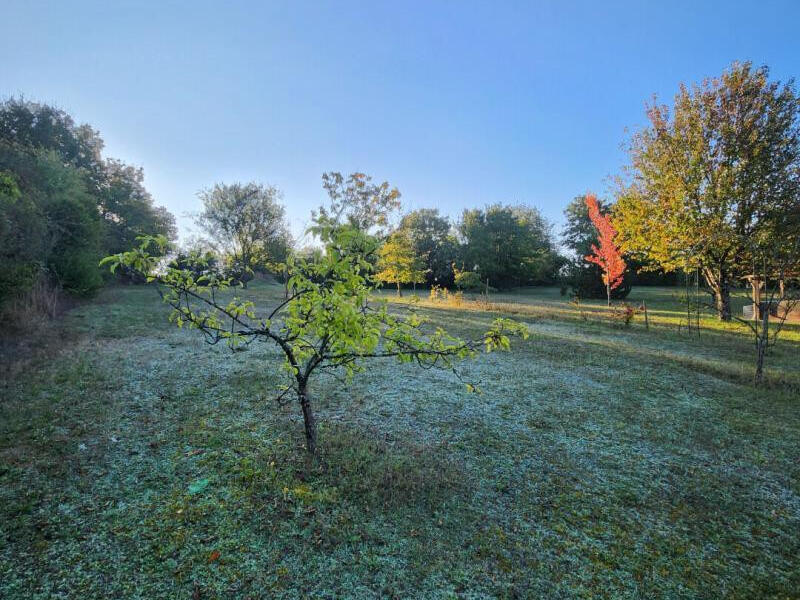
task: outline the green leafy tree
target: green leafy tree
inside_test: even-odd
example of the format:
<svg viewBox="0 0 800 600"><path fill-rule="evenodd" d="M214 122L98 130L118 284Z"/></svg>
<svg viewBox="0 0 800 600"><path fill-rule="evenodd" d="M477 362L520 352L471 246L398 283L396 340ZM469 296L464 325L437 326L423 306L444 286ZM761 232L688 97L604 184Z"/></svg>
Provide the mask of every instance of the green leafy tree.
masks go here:
<svg viewBox="0 0 800 600"><path fill-rule="evenodd" d="M554 281L560 262L551 239L550 226L536 208L525 206L503 206L498 204L482 209L465 210L458 228L462 243L462 263L465 270L477 270L483 280L488 280L492 286L499 288Z"/></svg>
<svg viewBox="0 0 800 600"><path fill-rule="evenodd" d="M140 233L161 233L171 237L175 235L174 218L164 208L153 206L152 199L144 188L142 171L113 160L104 161L102 155L103 141L98 132L87 124L77 125L67 112L48 105L13 98L0 104L0 170L12 175L20 194L4 195L0 208L6 232L0 240L0 248L4 261L0 296L23 291L35 280L45 278L75 293L89 293L103 283L96 262L102 254L128 249Z"/></svg>
<svg viewBox="0 0 800 600"><path fill-rule="evenodd" d="M468 291L481 291L486 289L486 285L481 280L480 276L477 272L465 270L463 271L455 268L454 282L455 286L461 290Z"/></svg>
<svg viewBox="0 0 800 600"><path fill-rule="evenodd" d="M291 240L285 221L285 210L281 203L282 195L276 187L254 183L242 184L219 184L199 193L204 207L197 219L197 224L204 230L217 253L228 258L228 271L244 284L252 278L254 268L267 266L277 256L285 256Z"/></svg>
<svg viewBox="0 0 800 600"><path fill-rule="evenodd" d="M329 196L330 202L328 207L323 206L313 215L317 226L313 231L317 232L319 227L334 225L348 225L363 232L381 236L385 233L392 215L401 208L400 193L396 187L392 187L385 181L379 184L374 184L371 177L362 173L353 173L346 179L338 172L329 172L322 175L323 185Z"/></svg>
<svg viewBox="0 0 800 600"><path fill-rule="evenodd" d="M632 137L629 176L620 186L613 217L623 250L662 266L666 271L700 269L715 297L715 306L721 320L731 319L730 288L733 280L747 273L754 259L753 241L764 247L778 247L797 233L793 218L800 210L800 103L792 82L784 85L769 80L767 67L755 68L749 63L735 63L721 76L691 87L681 86L672 109L654 103L648 110L649 125Z"/></svg>
<svg viewBox="0 0 800 600"><path fill-rule="evenodd" d="M404 232L409 236L416 256L420 257L424 263L425 278L428 285L452 286L454 275L452 265L458 261L459 253L458 243L452 232L451 224L448 218L440 215L438 209L420 209L404 215L397 229Z"/></svg>
<svg viewBox="0 0 800 600"><path fill-rule="evenodd" d="M11 98L0 104L0 140L20 150L31 151L51 151L58 155L65 164L79 169L87 178L87 188L90 193L96 193L103 186L105 170L101 154L104 143L98 132L87 124L76 124L72 117L64 111L46 104L28 101L21 98Z"/></svg>
<svg viewBox="0 0 800 600"><path fill-rule="evenodd" d="M28 196L22 194L13 173L9 172L0 172L0 303L15 292L29 287L39 269L44 250L41 246L44 236L45 222L40 219L36 207Z"/></svg>
<svg viewBox="0 0 800 600"><path fill-rule="evenodd" d="M398 296L402 296L402 284L425 282L425 274L423 258L417 255L409 235L403 230L399 230L391 235L381 246L378 252L378 271L375 276L380 281L396 284Z"/></svg>
<svg viewBox="0 0 800 600"><path fill-rule="evenodd" d="M79 170L63 163L63 158L54 151L23 149L0 142L0 171L15 182L13 191L5 193L0 210L9 235L0 241L5 265L3 271L15 273L13 281L5 281L2 295L6 296L16 291L23 291L41 273L45 274L65 289L76 294L88 294L103 284L97 262L102 255L101 248L102 220L97 209L96 198L87 188L87 180Z"/></svg>
<svg viewBox="0 0 800 600"><path fill-rule="evenodd" d="M260 312L253 302L237 298L222 300L222 292L230 283L214 274L196 276L199 267L157 269L165 238L144 238L139 248L105 258L103 262L113 270L123 265L140 272L159 285L165 302L173 309L169 319L180 327L186 325L200 331L210 343L224 342L233 348L259 339L276 344L282 350L288 382L278 399L294 393L303 416L307 451L313 456L317 445L317 429L309 383L313 375L323 370L342 370L348 378L363 370L367 361L379 358L394 358L402 362L415 362L421 366L454 368L454 361L476 355L481 346L488 351L509 348L509 335L527 336L527 329L518 323L498 318L480 339L469 342L447 334L441 327L428 328L425 319L412 311L402 317L388 312L385 302L375 303L372 295L375 285L371 265L362 254L338 250L375 245L375 239L352 226L321 227L320 234L327 250L314 261L290 259L288 270L290 278L290 296L269 309Z"/></svg>
<svg viewBox="0 0 800 600"><path fill-rule="evenodd" d="M101 194L100 212L105 222L106 236L105 246L108 252L115 253L131 248L135 243L138 236L146 234L163 235L172 242L178 237L174 216L162 207L155 205L152 197L144 185L144 173L142 168L133 167L114 159L105 160L105 183Z"/></svg>

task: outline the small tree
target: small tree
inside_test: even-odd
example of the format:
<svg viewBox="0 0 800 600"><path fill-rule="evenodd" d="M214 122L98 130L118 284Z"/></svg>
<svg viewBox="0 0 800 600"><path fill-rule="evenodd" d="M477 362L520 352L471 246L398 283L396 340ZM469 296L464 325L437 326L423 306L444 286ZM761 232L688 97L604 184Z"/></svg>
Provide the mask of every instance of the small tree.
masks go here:
<svg viewBox="0 0 800 600"><path fill-rule="evenodd" d="M591 220L597 230L599 247L593 243L591 247L592 253L586 256L586 260L599 266L602 272L603 281L606 287L608 305L611 306L611 291L622 284L626 265L619 248L615 240L617 233L607 216L603 215L600 211L597 198L594 194L587 194L585 200Z"/></svg>
<svg viewBox="0 0 800 600"><path fill-rule="evenodd" d="M379 271L375 275L377 279L384 282L396 284L398 296L402 296L401 284L425 282L425 272L422 257L417 256L409 236L402 231L397 231L388 238L378 251L378 265Z"/></svg>
<svg viewBox="0 0 800 600"><path fill-rule="evenodd" d="M484 289L485 285L483 281L481 281L480 275L475 271L460 270L456 267L453 267L454 271L454 282L457 288L463 291L480 291Z"/></svg>
<svg viewBox="0 0 800 600"><path fill-rule="evenodd" d="M761 301L754 300L752 320L734 315L734 319L747 325L754 337L756 353L754 380L755 386L764 382L764 365L769 349L775 345L788 317L800 304L800 290L789 288L786 284L787 280L797 278L800 261L800 237L785 239L782 244L775 243L775 238L766 235L762 240L751 240L751 253L754 258L751 283L755 291L754 295ZM794 215L793 219L800 219L800 215ZM770 322L774 310L774 323Z"/></svg>
<svg viewBox="0 0 800 600"><path fill-rule="evenodd" d="M375 287L368 251L353 252L353 248L367 249L378 244L374 238L351 226L322 227L318 231L326 246L326 252L312 261L290 258L287 264L290 292L288 298L278 303L270 310L258 313L253 302L237 298L227 301L221 299L220 292L228 288L230 283L213 273L196 277L198 266L182 269L167 264L150 254L152 250L160 251L166 241L163 237L143 237L139 248L103 259L113 271L123 265L140 272L158 285L163 299L172 309L169 319L180 327L185 324L200 331L211 345L223 341L233 348L259 339L275 343L284 354L283 368L289 379L278 398L294 393L303 415L307 452L313 456L317 445L317 430L309 384L312 375L326 369L342 369L349 378L362 370L368 359L392 357L404 363L415 362L422 367L444 367L454 369L454 361L475 356L480 346L490 351L509 348L509 335L527 336L527 329L521 324L505 319L496 319L480 339L466 341L450 335L440 327L425 331L425 320L411 310L406 317L389 313L385 302L373 304L371 294Z"/></svg>
<svg viewBox="0 0 800 600"><path fill-rule="evenodd" d="M574 197L563 211L565 222L561 237L562 246L567 249L568 257L558 273L564 296L571 286L573 293L584 299L607 297L607 291L602 279L602 273L598 265L586 261L584 257L591 252L592 244L599 244L597 231L590 217L584 194ZM631 263L627 260L628 266L623 283L612 291L612 299L625 299L631 291ZM598 197L598 207L601 213L608 214L610 206Z"/></svg>

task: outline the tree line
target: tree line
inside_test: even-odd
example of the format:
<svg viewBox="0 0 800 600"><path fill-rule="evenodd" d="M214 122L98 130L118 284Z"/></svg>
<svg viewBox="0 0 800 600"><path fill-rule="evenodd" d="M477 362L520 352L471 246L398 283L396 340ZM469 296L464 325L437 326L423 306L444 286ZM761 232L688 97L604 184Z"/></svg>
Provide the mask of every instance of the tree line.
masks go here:
<svg viewBox="0 0 800 600"><path fill-rule="evenodd" d="M79 125L64 111L51 106L12 98L0 104L0 303L30 290L41 282L81 295L89 294L104 284L97 262L105 255L130 248L141 234L158 234L174 241L177 232L174 218L165 208L156 205L144 186L142 169L102 155L103 141L98 131L85 124Z"/></svg>
<svg viewBox="0 0 800 600"><path fill-rule="evenodd" d="M606 240L593 222L586 195L577 196L565 209L566 226L557 240L550 224L533 206L496 204L465 210L455 221L431 207L402 214L401 192L386 181L377 183L364 173L324 173L321 180L330 202L313 214L317 239L325 223L342 222L381 241L372 260L379 280L398 289L419 285L485 289L556 283L582 297L625 297L633 284L671 284L681 274L701 273L720 319L731 319L730 289L756 273L766 282L796 278L800 240L800 102L792 82L771 81L768 69L736 62L720 76L693 86L681 85L671 108L654 102L647 110L648 124L630 138L628 165L616 180L611 199L596 199L596 215L608 215ZM29 285L43 274L75 293L87 293L102 284L96 261L100 256L132 247L136 236L145 233L175 238L174 218L154 202L142 184L142 170L102 156L102 138L89 125L76 125L66 113L48 106L11 99L0 106L0 248L0 298ZM194 252L209 256L211 268L244 285L260 270L283 277L290 255L320 260L325 245L297 248L288 231L281 191L267 184L220 184L199 193L203 207L196 220L205 234L177 257L178 262ZM592 248L607 244L611 231L621 253L622 274L609 286Z"/></svg>

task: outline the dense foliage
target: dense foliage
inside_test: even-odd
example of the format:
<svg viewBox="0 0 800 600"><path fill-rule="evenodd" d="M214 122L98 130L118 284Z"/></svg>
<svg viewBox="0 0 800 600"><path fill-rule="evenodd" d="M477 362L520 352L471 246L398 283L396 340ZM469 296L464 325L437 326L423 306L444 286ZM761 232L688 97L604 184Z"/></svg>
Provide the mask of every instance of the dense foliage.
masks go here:
<svg viewBox="0 0 800 600"><path fill-rule="evenodd" d="M415 284L425 282L424 257L416 252L411 239L406 230L400 229L388 237L378 251L378 271L375 276L378 280L396 285L398 295L402 295L402 284Z"/></svg>
<svg viewBox="0 0 800 600"><path fill-rule="evenodd" d="M449 218L440 215L438 209L431 209L423 208L404 215L399 224L399 230L403 231L409 237L414 250L414 254L423 262L424 268L425 282L429 285L449 286L453 284L454 273L453 264L459 262L460 248L454 234Z"/></svg>
<svg viewBox="0 0 800 600"><path fill-rule="evenodd" d="M462 246L460 261L463 270L475 270L483 281L494 287L501 288L532 284L553 283L563 259L557 255L550 231L550 226L537 209L525 205L507 206L496 204L483 209L465 210L458 225L458 232Z"/></svg>
<svg viewBox="0 0 800 600"><path fill-rule="evenodd" d="M89 293L103 284L96 264L101 256L102 221L97 209L96 197L89 191L86 180L78 170L64 165L62 159L52 150L19 151L7 145L0 145L0 164L6 183L6 190L0 193L0 208L4 232L0 242L0 252L2 256L0 271L0 297L6 298L30 288L39 277L47 276L69 291L81 294Z"/></svg>
<svg viewBox="0 0 800 600"><path fill-rule="evenodd" d="M24 293L41 279L75 294L88 294L103 284L98 262L103 255L129 248L137 236L146 233L163 235L172 238L176 235L174 219L165 209L156 206L144 187L142 170L102 156L103 143L97 131L86 125L77 125L67 113L51 106L13 99L0 104L0 302Z"/></svg>
<svg viewBox="0 0 800 600"><path fill-rule="evenodd" d="M197 222L205 232L207 241L217 256L225 258L226 275L244 284L251 279L255 270L274 270L274 264L285 261L291 246L291 237L285 219L285 209L281 203L282 194L275 186L252 183L218 184L199 193L204 209L197 218Z"/></svg>

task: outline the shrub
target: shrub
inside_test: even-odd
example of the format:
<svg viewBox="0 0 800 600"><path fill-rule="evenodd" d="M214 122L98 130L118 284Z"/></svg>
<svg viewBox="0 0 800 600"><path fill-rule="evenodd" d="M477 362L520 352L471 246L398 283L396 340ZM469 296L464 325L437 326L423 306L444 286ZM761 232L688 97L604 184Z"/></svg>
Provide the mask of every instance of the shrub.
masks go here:
<svg viewBox="0 0 800 600"><path fill-rule="evenodd" d="M595 265L584 266L574 262L567 266L564 283L572 288L572 293L586 299L606 299L606 287L602 280L602 274L599 268ZM621 285L611 291L611 298L619 300L626 298L629 294L631 290L630 280L625 279Z"/></svg>
<svg viewBox="0 0 800 600"><path fill-rule="evenodd" d="M613 318L622 323L625 327L629 327L633 320L637 312L637 308L627 302L623 302L621 305L617 305L614 307Z"/></svg>
<svg viewBox="0 0 800 600"><path fill-rule="evenodd" d="M480 291L484 289L485 285L481 280L479 274L473 271L464 271L456 270L455 279L455 284L460 290L473 291Z"/></svg>

